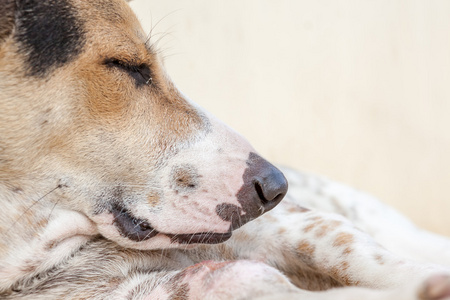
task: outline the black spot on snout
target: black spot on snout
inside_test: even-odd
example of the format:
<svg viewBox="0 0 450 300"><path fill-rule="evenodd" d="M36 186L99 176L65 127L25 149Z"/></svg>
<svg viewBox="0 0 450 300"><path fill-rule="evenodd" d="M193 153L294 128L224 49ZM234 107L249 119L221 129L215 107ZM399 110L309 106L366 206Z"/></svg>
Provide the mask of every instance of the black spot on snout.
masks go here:
<svg viewBox="0 0 450 300"><path fill-rule="evenodd" d="M235 205L227 203L222 203L224 204L217 205L216 208L216 212L219 217L223 220L226 221L231 222L231 230L237 229L239 227L247 220L243 220L242 216L241 218L242 213L242 209Z"/></svg>
<svg viewBox="0 0 450 300"><path fill-rule="evenodd" d="M81 51L85 42L85 34L83 30L83 23L77 15L77 10L66 0L17 0L17 29L15 34L15 38L19 44L19 50L26 58L28 70L28 74L34 76L45 76L53 69L64 65L74 59Z"/></svg>

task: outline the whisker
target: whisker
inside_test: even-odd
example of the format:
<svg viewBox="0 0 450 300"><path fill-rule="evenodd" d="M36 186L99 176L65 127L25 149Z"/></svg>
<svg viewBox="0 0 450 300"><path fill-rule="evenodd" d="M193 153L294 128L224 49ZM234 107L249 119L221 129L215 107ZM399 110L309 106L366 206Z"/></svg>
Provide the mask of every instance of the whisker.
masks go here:
<svg viewBox="0 0 450 300"><path fill-rule="evenodd" d="M159 54L162 52L166 51L169 49L167 48L163 50L162 47L159 47L159 43L166 37L171 36L173 39L173 32L169 31L170 32L166 32L158 33L158 35L160 35L156 41L152 42L152 46L154 51ZM157 49L159 50L156 50Z"/></svg>
<svg viewBox="0 0 450 300"><path fill-rule="evenodd" d="M58 198L58 199L54 204L47 218L47 221L49 221L52 214L55 208L59 202L60 200L60 198Z"/></svg>
<svg viewBox="0 0 450 300"><path fill-rule="evenodd" d="M152 48L150 44L149 43L153 35L153 30L165 19L171 15L181 10L182 9L176 9L178 10L173 10L173 11L167 14L159 20L157 21L155 25L152 24L153 22L153 18L151 12L150 15L151 23L151 28L148 35L146 42L145 42L148 47L151 48Z"/></svg>
<svg viewBox="0 0 450 300"><path fill-rule="evenodd" d="M11 225L6 232L9 232L11 228L15 226L20 219L28 212L38 203L52 193L63 186L62 184L58 184L57 186L39 198L32 203Z"/></svg>

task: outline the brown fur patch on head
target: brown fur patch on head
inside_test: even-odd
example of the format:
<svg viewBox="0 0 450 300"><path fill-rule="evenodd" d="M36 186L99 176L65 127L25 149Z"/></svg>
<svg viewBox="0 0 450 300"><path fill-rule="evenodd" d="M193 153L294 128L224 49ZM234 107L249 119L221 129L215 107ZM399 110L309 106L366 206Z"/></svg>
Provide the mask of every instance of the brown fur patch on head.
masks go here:
<svg viewBox="0 0 450 300"><path fill-rule="evenodd" d="M141 136L143 141L139 141L145 151L151 152L153 157L164 157L166 153L175 151L177 145L194 140L194 137L208 130L208 120L180 94L165 74L155 53L147 43L139 23L130 8L123 2L104 0L98 2L94 1L72 1L85 28L85 45L77 60L54 73L51 79L40 85L44 89L56 91L61 90L66 93L59 97L64 101L58 101L58 105L65 105L64 111L67 115L60 118L72 123L69 130L60 127L60 132L65 131L62 137L55 137L45 144L55 148L61 148L61 152L73 149L70 133L76 135L93 133L97 142L100 138L109 139L107 144L112 145L117 133L127 141L128 136ZM109 66L107 62L112 60L132 66L147 66L152 78L152 84L137 86L135 78L126 69ZM39 123L51 129L52 119L41 117ZM42 98L53 100L55 96L42 93ZM40 95L36 93L35 102ZM94 149L94 145L85 146ZM51 112L56 116L59 112ZM123 143L122 148L127 148Z"/></svg>

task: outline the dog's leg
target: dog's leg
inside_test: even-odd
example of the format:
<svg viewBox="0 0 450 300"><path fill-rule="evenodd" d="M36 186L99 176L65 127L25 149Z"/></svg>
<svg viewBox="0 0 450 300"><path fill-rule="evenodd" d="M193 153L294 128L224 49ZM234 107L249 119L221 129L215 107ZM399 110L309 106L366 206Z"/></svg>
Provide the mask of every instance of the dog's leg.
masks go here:
<svg viewBox="0 0 450 300"><path fill-rule="evenodd" d="M215 246L224 255L230 254L236 259L250 259L262 261L279 269L291 278L294 283L301 288L313 290L319 290L341 286L357 286L381 289L389 289L402 288L412 283L419 284L434 274L446 274L450 271L437 265L421 264L402 259L388 251L374 241L371 237L357 229L347 220L340 215L305 210L300 207L295 207L288 205L282 205L273 211L246 225L236 232L235 236L224 246Z"/></svg>
<svg viewBox="0 0 450 300"><path fill-rule="evenodd" d="M343 215L357 227L372 236L374 240L389 250L403 257L422 262L429 262L450 266L450 239L418 228L408 219L394 209L383 203L374 197L342 184L328 180L324 178L287 169L282 169L289 182L290 190L284 202L294 202L305 207L326 212L331 212Z"/></svg>
<svg viewBox="0 0 450 300"><path fill-rule="evenodd" d="M450 277L440 277L432 278L419 288L413 285L405 289L389 290L384 291L353 287L341 289L334 289L323 292L313 292L297 289L278 271L260 262L248 261L237 261L219 262L207 261L192 266L181 271L168 273L163 276L141 274L127 281L119 287L114 296L121 299L200 299L207 300L248 299L271 300L280 299L339 300L443 300L450 296Z"/></svg>

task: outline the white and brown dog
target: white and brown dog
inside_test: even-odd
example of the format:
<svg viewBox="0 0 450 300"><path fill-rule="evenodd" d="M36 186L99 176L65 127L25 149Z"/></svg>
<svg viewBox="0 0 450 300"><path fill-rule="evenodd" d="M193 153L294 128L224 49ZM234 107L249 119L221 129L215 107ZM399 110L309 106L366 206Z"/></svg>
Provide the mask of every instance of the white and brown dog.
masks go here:
<svg viewBox="0 0 450 300"><path fill-rule="evenodd" d="M286 170L292 190L276 209L267 214L287 193L287 181L281 172L258 155L244 139L186 99L165 74L157 55L127 3L121 0L0 0L0 288L0 298L5 299L107 299L242 299L259 298L284 299L418 299L427 300L450 299L450 244L447 240L416 229L399 215L369 197L335 183Z"/></svg>

